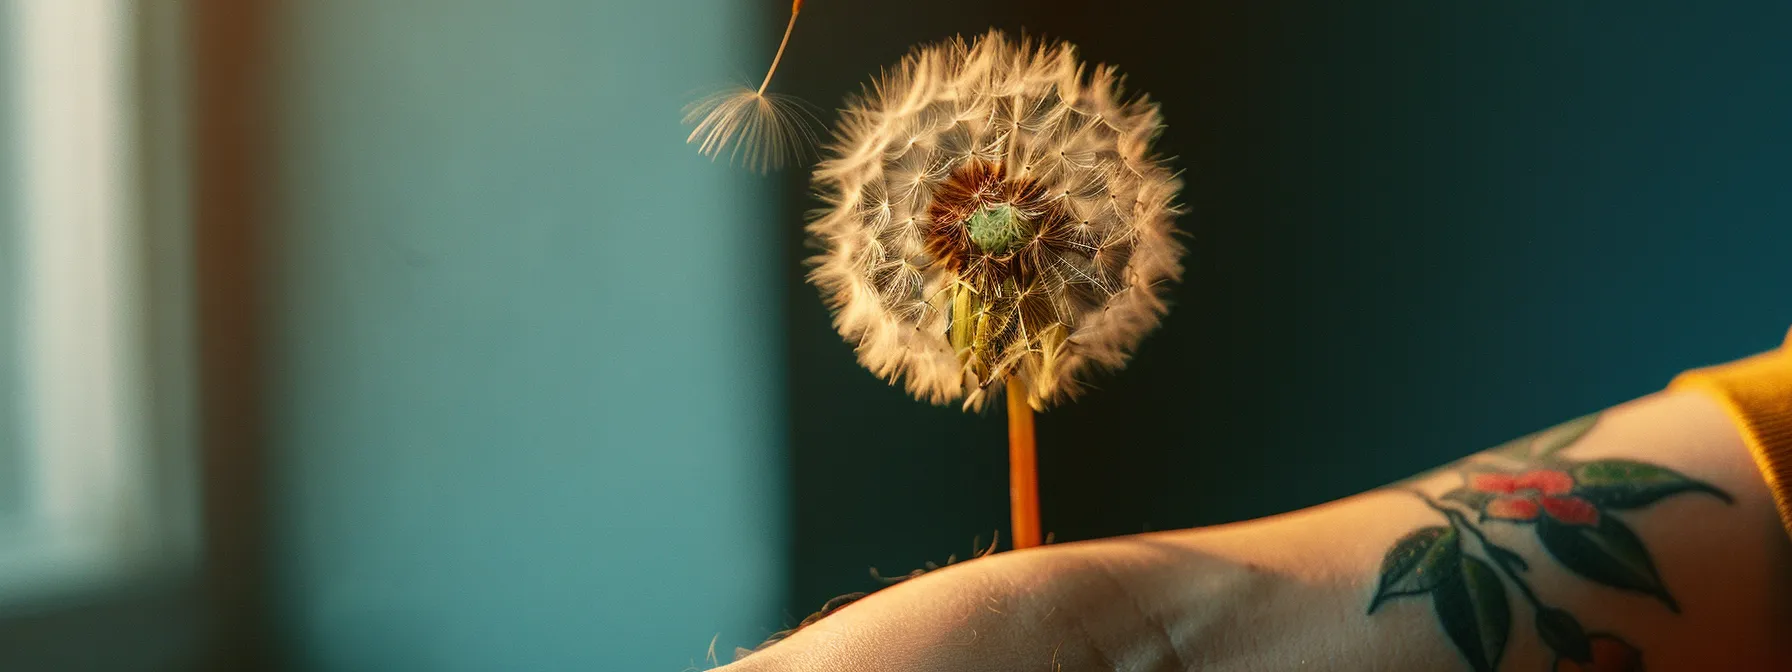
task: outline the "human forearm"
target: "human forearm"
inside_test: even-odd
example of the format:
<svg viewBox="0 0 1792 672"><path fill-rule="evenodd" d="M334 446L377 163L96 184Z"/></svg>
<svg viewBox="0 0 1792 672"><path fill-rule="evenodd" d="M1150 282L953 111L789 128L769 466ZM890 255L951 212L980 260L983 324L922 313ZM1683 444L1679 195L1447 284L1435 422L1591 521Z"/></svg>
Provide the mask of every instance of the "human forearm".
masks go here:
<svg viewBox="0 0 1792 672"><path fill-rule="evenodd" d="M1792 631L1792 551L1767 488L1732 422L1710 397L1692 391L1651 395L1573 425L1503 446L1411 480L1307 510L1230 525L1043 547L965 562L876 593L748 659L733 671L884 670L958 672L964 670L1357 670L1619 670L1646 660L1650 669L1769 669L1792 655L1777 633Z"/></svg>
<svg viewBox="0 0 1792 672"><path fill-rule="evenodd" d="M1296 595L1281 615L1261 618L1282 644L1261 649L1261 655L1319 656L1337 663L1336 669L1559 669L1626 669L1574 665L1612 662L1633 650L1654 669L1764 669L1791 655L1775 634L1792 629L1792 552L1764 484L1731 424L1714 402L1698 393L1659 394L1617 407L1583 423L1584 436L1571 426L1509 444L1407 482L1301 512L1240 525L1156 535L1165 542L1259 570L1289 584L1279 591ZM1251 636L1229 623L1193 647L1211 653L1214 645Z"/></svg>

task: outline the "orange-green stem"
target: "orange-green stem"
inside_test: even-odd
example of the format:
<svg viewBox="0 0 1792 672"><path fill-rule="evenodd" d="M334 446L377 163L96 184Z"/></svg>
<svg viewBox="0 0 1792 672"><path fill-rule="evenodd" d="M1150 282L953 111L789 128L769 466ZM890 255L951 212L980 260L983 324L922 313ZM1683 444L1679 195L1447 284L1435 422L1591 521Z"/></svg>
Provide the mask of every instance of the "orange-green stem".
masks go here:
<svg viewBox="0 0 1792 672"><path fill-rule="evenodd" d="M1011 514L1011 533L1015 550L1040 545L1041 539L1034 418L1034 413L1028 402L1026 385L1016 376L1009 375L1006 391L1009 424L1009 450Z"/></svg>

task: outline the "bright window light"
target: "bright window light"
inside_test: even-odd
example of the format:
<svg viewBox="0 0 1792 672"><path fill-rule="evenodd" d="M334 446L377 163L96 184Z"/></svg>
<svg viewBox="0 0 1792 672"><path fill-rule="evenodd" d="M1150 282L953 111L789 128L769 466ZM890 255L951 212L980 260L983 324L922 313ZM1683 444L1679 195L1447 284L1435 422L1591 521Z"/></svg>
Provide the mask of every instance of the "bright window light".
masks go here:
<svg viewBox="0 0 1792 672"><path fill-rule="evenodd" d="M190 457L182 409L184 344L169 342L166 316L154 312L182 303L167 295L169 271L145 251L169 249L157 236L178 234L152 225L160 199L145 192L143 176L158 167L144 151L146 122L137 28L139 3L110 0L12 0L1 4L0 49L10 50L0 61L12 69L0 81L11 87L0 99L10 106L2 147L11 149L0 198L0 239L7 276L0 288L0 326L14 331L0 339L14 361L0 367L0 421L11 421L0 465L16 471L0 479L0 503L0 602L39 592L60 591L187 565L193 544Z"/></svg>

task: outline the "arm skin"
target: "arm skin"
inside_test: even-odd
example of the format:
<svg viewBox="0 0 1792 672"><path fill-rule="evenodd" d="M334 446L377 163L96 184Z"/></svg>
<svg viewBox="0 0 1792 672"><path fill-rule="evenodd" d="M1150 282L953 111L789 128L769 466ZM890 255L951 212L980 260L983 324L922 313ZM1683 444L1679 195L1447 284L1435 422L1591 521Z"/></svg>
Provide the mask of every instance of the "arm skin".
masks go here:
<svg viewBox="0 0 1792 672"><path fill-rule="evenodd" d="M1403 483L1297 512L1229 525L1057 545L995 555L948 567L874 594L723 670L727 672L1166 670L1622 670L1767 670L1791 662L1792 550L1767 489L1735 429L1716 403L1696 393L1661 393L1610 409L1579 435L1545 458L1528 454L1530 447L1495 449Z"/></svg>

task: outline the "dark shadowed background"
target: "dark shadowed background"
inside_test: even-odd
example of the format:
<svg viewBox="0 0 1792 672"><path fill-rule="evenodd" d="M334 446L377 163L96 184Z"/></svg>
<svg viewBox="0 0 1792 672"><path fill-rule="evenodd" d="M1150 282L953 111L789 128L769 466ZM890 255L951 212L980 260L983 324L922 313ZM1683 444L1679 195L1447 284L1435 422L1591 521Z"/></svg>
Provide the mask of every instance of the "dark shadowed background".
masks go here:
<svg viewBox="0 0 1792 672"><path fill-rule="evenodd" d="M1172 312L1123 373L1100 378L1087 398L1038 418L1044 528L1060 541L1225 522L1292 510L1377 486L1537 428L1659 389L1677 370L1771 348L1792 318L1792 75L1792 6L1781 3L1522 3L968 2L844 3L815 1L806 7L780 76L786 88L830 109L917 42L996 28L1077 43L1085 59L1120 65L1130 87L1160 101L1168 127L1158 146L1184 173L1188 254ZM805 175L783 173L791 537L789 614L800 617L836 594L875 587L868 566L891 576L959 554L1006 524L1004 416L921 405L858 367L801 270ZM774 22L783 3L762 3Z"/></svg>

